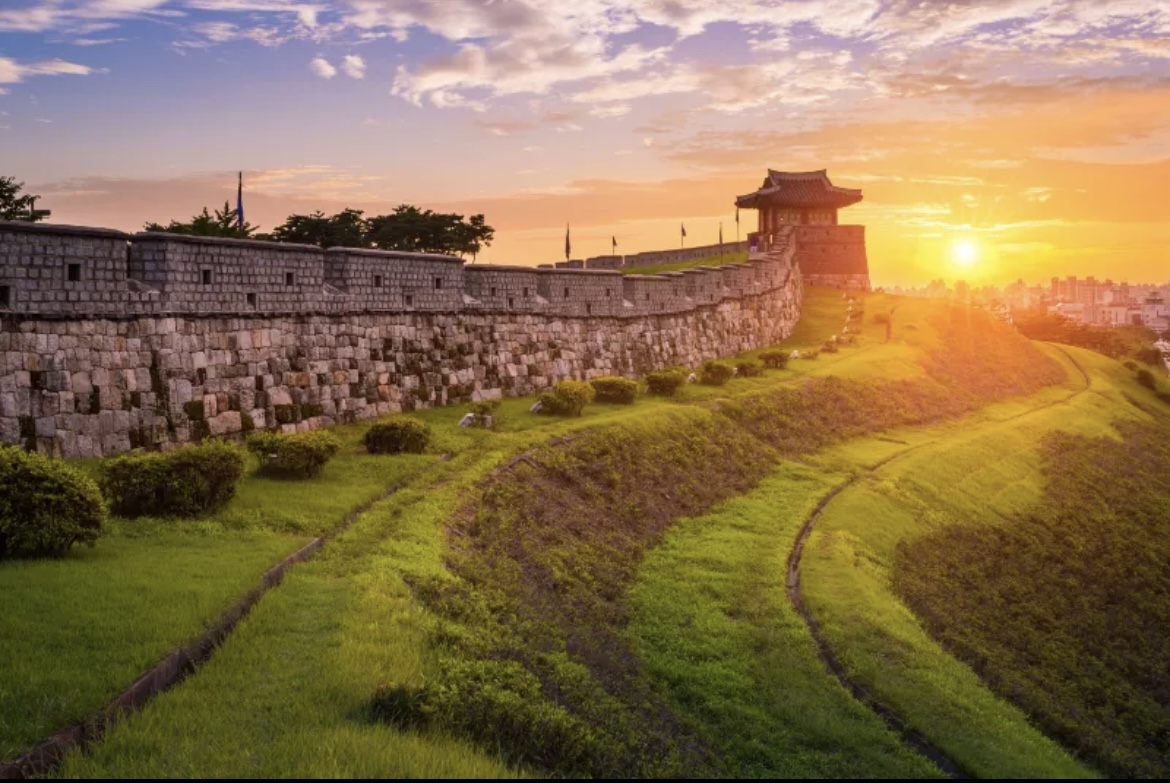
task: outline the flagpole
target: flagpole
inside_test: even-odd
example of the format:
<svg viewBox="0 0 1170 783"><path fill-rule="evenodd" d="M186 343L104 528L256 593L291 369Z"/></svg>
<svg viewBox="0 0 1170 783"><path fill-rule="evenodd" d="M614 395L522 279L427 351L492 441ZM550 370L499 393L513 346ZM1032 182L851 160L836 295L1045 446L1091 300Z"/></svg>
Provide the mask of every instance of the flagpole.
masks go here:
<svg viewBox="0 0 1170 783"><path fill-rule="evenodd" d="M243 232L244 224L244 217L242 199L242 170L238 174L238 182L237 205L236 215L237 221L237 230L241 233Z"/></svg>

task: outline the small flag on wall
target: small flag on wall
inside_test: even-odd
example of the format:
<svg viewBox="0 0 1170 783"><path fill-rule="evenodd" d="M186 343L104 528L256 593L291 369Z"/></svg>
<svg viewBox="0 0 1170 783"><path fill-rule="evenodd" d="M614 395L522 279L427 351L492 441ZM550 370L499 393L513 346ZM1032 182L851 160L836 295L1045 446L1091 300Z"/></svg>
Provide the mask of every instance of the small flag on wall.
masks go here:
<svg viewBox="0 0 1170 783"><path fill-rule="evenodd" d="M686 238L687 234L685 229L685 225L680 223L680 228L681 238Z"/></svg>
<svg viewBox="0 0 1170 783"><path fill-rule="evenodd" d="M242 200L242 171L239 173L237 199L237 208L236 213L237 227L241 232L244 227L244 210Z"/></svg>
<svg viewBox="0 0 1170 783"><path fill-rule="evenodd" d="M738 227L740 223L739 207L737 206L735 214L735 221L737 225Z"/></svg>
<svg viewBox="0 0 1170 783"><path fill-rule="evenodd" d="M616 238L615 236L611 236L612 244L612 254L616 256L616 251L617 247Z"/></svg>
<svg viewBox="0 0 1170 783"><path fill-rule="evenodd" d="M571 252L570 231L569 225L567 222L566 227L566 232L564 249L566 262L570 259Z"/></svg>

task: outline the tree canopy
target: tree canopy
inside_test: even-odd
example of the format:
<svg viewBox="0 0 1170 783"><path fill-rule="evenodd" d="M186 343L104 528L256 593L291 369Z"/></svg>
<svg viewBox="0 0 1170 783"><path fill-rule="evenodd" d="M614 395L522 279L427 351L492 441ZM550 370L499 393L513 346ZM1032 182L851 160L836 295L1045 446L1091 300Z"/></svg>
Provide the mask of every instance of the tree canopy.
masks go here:
<svg viewBox="0 0 1170 783"><path fill-rule="evenodd" d="M236 225L236 211L225 201L223 210L216 209L212 216L205 206L200 214L194 216L186 223L173 220L166 226L151 222L145 223L144 230L150 232L174 233L183 235L234 238L253 238L257 228L245 221L242 228Z"/></svg>
<svg viewBox="0 0 1170 783"><path fill-rule="evenodd" d="M257 233L256 227L246 222L242 230L236 226L234 211L226 201L223 209L210 214L207 208L187 222L172 221L166 227L156 223L147 223L144 230L200 236L246 238L331 247L346 247L446 254L475 257L485 247L490 246L494 238L494 229L487 225L483 213L467 217L453 213L439 213L409 205L399 205L392 213L366 218L363 211L347 208L331 216L319 211L306 215L293 214L269 233Z"/></svg>
<svg viewBox="0 0 1170 783"><path fill-rule="evenodd" d="M484 215L478 214L468 217L453 213L439 213L409 205L400 205L390 214L364 218L362 210L346 209L328 218L320 211L307 215L293 215L272 231L271 238L278 241L314 244L324 247L351 247L414 252L439 253L475 256L494 239L494 229L486 224Z"/></svg>
<svg viewBox="0 0 1170 783"><path fill-rule="evenodd" d="M30 194L20 195L24 186L23 182L16 182L14 177L0 176L0 220L35 222L43 220L48 213L35 210L35 201L40 197Z"/></svg>

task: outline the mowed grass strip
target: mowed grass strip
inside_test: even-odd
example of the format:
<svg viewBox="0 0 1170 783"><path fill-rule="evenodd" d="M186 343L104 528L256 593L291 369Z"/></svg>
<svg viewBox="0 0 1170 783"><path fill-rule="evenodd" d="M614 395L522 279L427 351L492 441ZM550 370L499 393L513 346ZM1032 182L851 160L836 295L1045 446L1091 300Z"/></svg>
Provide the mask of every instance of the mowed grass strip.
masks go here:
<svg viewBox="0 0 1170 783"><path fill-rule="evenodd" d="M359 445L367 424L333 428L346 446L316 479L296 481L270 479L255 472L256 462L249 456L249 470L228 506L200 520L114 519L108 535L92 548L75 548L65 558L0 562L0 592L6 601L0 616L0 758L10 758L53 732L93 715L175 647L194 640L230 606L256 586L264 572L316 536L337 527L348 513L368 503L434 461L414 454L395 457L366 455ZM83 468L96 473L97 461L84 461Z"/></svg>
<svg viewBox="0 0 1170 783"><path fill-rule="evenodd" d="M584 423L533 417L513 420L514 434L456 429L448 420L439 438L458 452L447 462L428 454L429 468L399 491L377 503L311 561L290 572L280 589L268 595L198 674L119 725L88 754L71 753L60 770L65 777L350 777L511 777L517 773L482 750L433 730L403 732L378 722L371 713L371 700L378 691L397 684L418 684L435 675L436 660L425 642L433 620L417 603L407 581L445 575L443 523L501 461L554 435L572 432ZM436 424L452 417L449 410L422 412Z"/></svg>
<svg viewBox="0 0 1170 783"><path fill-rule="evenodd" d="M759 778L943 777L942 773L893 734L876 715L854 699L824 667L808 629L786 598L787 557L800 526L822 496L846 477L786 462L751 492L725 503L706 516L680 521L644 562L629 598L635 614L630 630L650 675L664 692L676 713L702 728L702 734L716 752L721 776Z"/></svg>
<svg viewBox="0 0 1170 783"><path fill-rule="evenodd" d="M260 574L306 541L262 531L223 532L215 535L160 531L149 537L113 536L92 549L82 548L63 559L9 562L0 566L0 593L5 607L0 612L0 758L10 757L54 731L93 714L167 654L171 648L198 635L225 607L257 585Z"/></svg>
<svg viewBox="0 0 1170 783"><path fill-rule="evenodd" d="M969 771L979 777L1084 777L1096 774L1032 726L1024 714L993 694L968 667L954 659L925 633L917 619L894 595L889 583L898 544L951 525L997 525L1038 503L1044 485L1037 445L1044 432L1067 427L1097 434L1108 430L1112 417L1132 415L1120 394L1111 393L1113 380L1101 371L1102 357L1069 349L1094 377L1094 388L1072 398L1079 375L1070 377L1066 404L1056 404L1051 391L1037 394L1030 414L1026 403L1017 400L984 410L964 426L953 424L938 428L938 440L907 453L846 489L826 507L807 545L801 568L805 599L833 649L850 674ZM823 457L839 469L844 449Z"/></svg>

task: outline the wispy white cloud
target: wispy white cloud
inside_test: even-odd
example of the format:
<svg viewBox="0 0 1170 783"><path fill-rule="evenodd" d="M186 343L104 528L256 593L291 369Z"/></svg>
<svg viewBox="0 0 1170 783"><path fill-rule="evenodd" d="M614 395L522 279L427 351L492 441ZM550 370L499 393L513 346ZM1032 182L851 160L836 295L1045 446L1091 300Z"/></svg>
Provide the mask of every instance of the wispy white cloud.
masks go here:
<svg viewBox="0 0 1170 783"><path fill-rule="evenodd" d="M52 60L30 63L20 63L13 59L5 57L0 57L0 84L12 84L21 82L31 77L42 76L71 75L77 75L81 76L105 72L101 69L97 69L84 65L61 60Z"/></svg>

